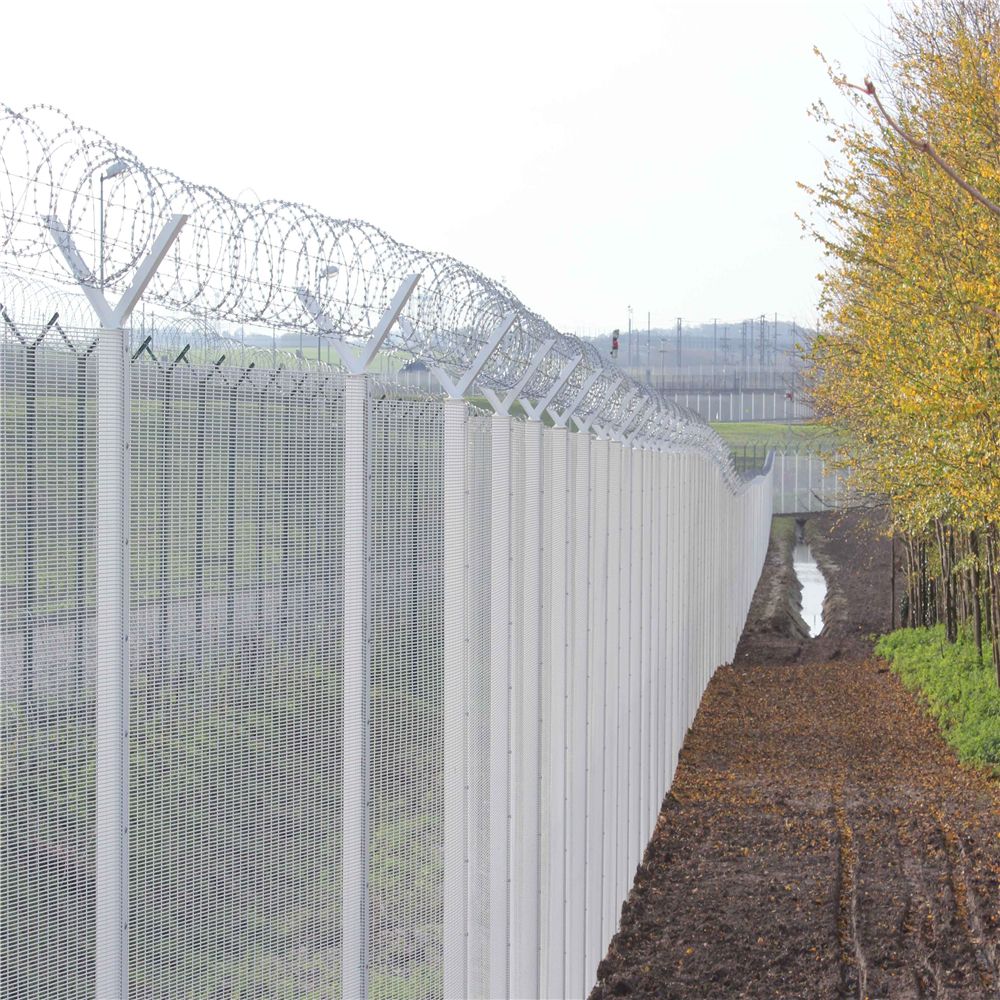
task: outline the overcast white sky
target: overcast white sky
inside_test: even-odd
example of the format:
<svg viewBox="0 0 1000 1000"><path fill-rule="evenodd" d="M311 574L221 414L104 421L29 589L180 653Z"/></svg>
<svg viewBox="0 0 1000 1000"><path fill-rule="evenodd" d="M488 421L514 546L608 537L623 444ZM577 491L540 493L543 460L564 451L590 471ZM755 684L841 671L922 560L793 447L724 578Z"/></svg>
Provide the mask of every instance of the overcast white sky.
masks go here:
<svg viewBox="0 0 1000 1000"><path fill-rule="evenodd" d="M563 330L589 333L627 325L629 304L644 327L647 310L661 323L740 318L767 312L809 324L814 315L819 252L801 236L794 212L808 206L795 181L815 181L822 170L823 133L805 114L816 97L839 106L813 44L860 81L870 60L867 41L886 9L883 2L603 3L323 3L112 3L5 4L1 101L17 108L39 102L53 104L132 149L141 159L226 191L307 202L334 217L364 218L410 244L451 254L506 282L525 302Z"/></svg>

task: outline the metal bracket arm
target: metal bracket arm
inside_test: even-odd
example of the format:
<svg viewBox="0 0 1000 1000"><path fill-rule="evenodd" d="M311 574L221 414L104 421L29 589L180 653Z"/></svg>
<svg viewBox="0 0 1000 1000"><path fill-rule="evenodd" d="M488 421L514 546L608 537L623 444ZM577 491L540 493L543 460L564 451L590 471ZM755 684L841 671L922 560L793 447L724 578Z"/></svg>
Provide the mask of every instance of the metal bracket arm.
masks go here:
<svg viewBox="0 0 1000 1000"><path fill-rule="evenodd" d="M405 277L387 309L383 314L371 337L359 356L359 361L363 371L367 371L374 357L382 345L388 333L399 317L421 276L420 272Z"/></svg>
<svg viewBox="0 0 1000 1000"><path fill-rule="evenodd" d="M173 215L160 231L150 251L137 269L132 282L123 294L116 307L112 308L107 301L103 290L94 285L94 272L86 266L69 232L56 216L42 217L57 247L66 261L73 276L77 279L104 329L119 329L131 313L189 216L181 214Z"/></svg>
<svg viewBox="0 0 1000 1000"><path fill-rule="evenodd" d="M305 309L313 319L321 333L328 336L332 345L351 374L361 374L367 372L393 325L398 319L422 274L418 273L406 276L359 355L355 355L349 346L340 338L335 335L336 331L314 296L302 287L296 288L296 294Z"/></svg>
<svg viewBox="0 0 1000 1000"><path fill-rule="evenodd" d="M524 387L537 370L543 360L555 343L555 339L550 339L541 345L532 358L525 372L508 394L502 398L492 389L484 388L484 392L495 412L504 415L508 414L511 407Z"/></svg>
<svg viewBox="0 0 1000 1000"><path fill-rule="evenodd" d="M629 428L633 426L641 416L647 412L651 404L651 400L645 400L639 405L634 413L622 427L618 435L618 439L624 443L630 443L638 432L638 428L630 437L627 433Z"/></svg>
<svg viewBox="0 0 1000 1000"><path fill-rule="evenodd" d="M627 423L620 428L616 428L610 423L606 425L609 436L613 440L620 441L622 433L627 425ZM627 414L629 404L639 390L634 388L627 392L620 404L622 411Z"/></svg>
<svg viewBox="0 0 1000 1000"><path fill-rule="evenodd" d="M595 425L594 421L614 392L623 380L623 376L618 376L613 379L601 400L589 418L580 417L575 415L572 418L579 431L586 433Z"/></svg>
<svg viewBox="0 0 1000 1000"><path fill-rule="evenodd" d="M577 366L581 361L583 356L579 355L565 364L555 383L547 395L534 405L525 400L521 403L531 420L540 420L542 414L569 379Z"/></svg>
<svg viewBox="0 0 1000 1000"><path fill-rule="evenodd" d="M577 395L567 407L559 413L552 412L554 425L558 427L565 427L572 415L602 374L601 370L593 373L586 379Z"/></svg>
<svg viewBox="0 0 1000 1000"><path fill-rule="evenodd" d="M303 306L313 319L316 325L323 334L333 334L334 330L332 324L326 315L322 310L316 298L303 287L298 287L295 292Z"/></svg>
<svg viewBox="0 0 1000 1000"><path fill-rule="evenodd" d="M494 331L487 343L481 349L470 367L457 382L453 383L446 373L439 366L431 369L438 380L451 398L461 398L481 372L517 318L516 313L509 312Z"/></svg>
<svg viewBox="0 0 1000 1000"><path fill-rule="evenodd" d="M174 214L160 231L150 251L139 266L130 285L123 294L115 311L116 327L121 326L131 313L171 247L188 218L187 214Z"/></svg>
<svg viewBox="0 0 1000 1000"><path fill-rule="evenodd" d="M635 447L646 448L650 446L655 429L650 426L651 422L656 420L658 412L655 403L651 401L652 411L646 419L630 434L626 436L626 443Z"/></svg>

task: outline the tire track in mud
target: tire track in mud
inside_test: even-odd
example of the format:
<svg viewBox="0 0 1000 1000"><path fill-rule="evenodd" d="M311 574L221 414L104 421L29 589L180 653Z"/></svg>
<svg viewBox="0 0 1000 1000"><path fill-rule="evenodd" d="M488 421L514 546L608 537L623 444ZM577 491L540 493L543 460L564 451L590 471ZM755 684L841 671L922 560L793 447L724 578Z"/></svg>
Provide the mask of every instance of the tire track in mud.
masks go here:
<svg viewBox="0 0 1000 1000"><path fill-rule="evenodd" d="M897 849L902 860L901 864L909 889L905 919L901 924L900 937L903 950L912 951L911 968L914 986L918 996L926 996L929 988L933 987L933 997L938 998L945 996L945 986L943 969L935 954L934 912L929 891L913 840L897 809L894 816Z"/></svg>
<svg viewBox="0 0 1000 1000"><path fill-rule="evenodd" d="M997 979L997 952L995 943L987 936L979 902L972 894L966 872L966 857L964 845L941 808L932 806L930 810L935 819L947 858L948 876L955 904L957 922L963 931L981 977L984 987L995 994L994 985Z"/></svg>
<svg viewBox="0 0 1000 1000"><path fill-rule="evenodd" d="M836 781L832 787L831 796L837 829L837 860L836 881L838 896L838 913L837 926L841 957L840 974L844 995L861 999L867 996L868 965L858 931L857 896L857 854L854 847L853 832L848 822L842 781Z"/></svg>

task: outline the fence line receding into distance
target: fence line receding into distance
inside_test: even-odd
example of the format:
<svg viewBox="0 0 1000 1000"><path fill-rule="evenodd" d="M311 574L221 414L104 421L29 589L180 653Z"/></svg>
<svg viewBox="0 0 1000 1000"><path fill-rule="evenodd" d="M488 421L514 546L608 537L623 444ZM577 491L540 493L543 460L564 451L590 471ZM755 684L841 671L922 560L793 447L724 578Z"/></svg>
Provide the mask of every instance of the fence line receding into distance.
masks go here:
<svg viewBox="0 0 1000 1000"><path fill-rule="evenodd" d="M460 264L377 241L369 229L279 203L268 216L144 166L127 152L49 112L6 112L1 140L9 180L1 195L4 259L0 372L3 395L0 621L0 901L1 993L8 997L581 997L590 989L677 763L679 749L713 669L731 659L766 552L772 504L771 469L746 481L735 473L725 446L704 423L556 333L505 290ZM208 314L291 329L307 323L343 355L348 372L215 338ZM446 392L429 395L370 374L379 351L406 349L431 361ZM95 267L92 206L99 177L116 224ZM132 312L144 294L175 314L151 337ZM312 277L348 282L326 296L302 293L304 260ZM491 397L492 413L463 398L473 379ZM79 294L50 283L60 273L79 281ZM516 400L529 419L507 415Z"/></svg>

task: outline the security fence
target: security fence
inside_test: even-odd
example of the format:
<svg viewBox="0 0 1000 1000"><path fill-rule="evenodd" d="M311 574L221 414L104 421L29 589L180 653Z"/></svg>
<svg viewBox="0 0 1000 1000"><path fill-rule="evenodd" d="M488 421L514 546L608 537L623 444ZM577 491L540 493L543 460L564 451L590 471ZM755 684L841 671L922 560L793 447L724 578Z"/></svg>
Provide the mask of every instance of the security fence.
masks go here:
<svg viewBox="0 0 1000 1000"><path fill-rule="evenodd" d="M0 108L0 253L1 519L0 531L0 996L3 1000L193 998L338 998L583 997L591 985L676 765L680 745L714 667L731 659L767 547L773 472L741 480L721 439L699 417L624 375L590 345L560 334L505 288L458 261L405 246L371 226L282 201L244 203L155 167L50 108ZM387 358L426 363L443 394L376 380L371 369ZM276 349L278 331L316 338L344 369ZM218 337L220 321L267 342L268 351ZM473 386L490 401L492 413L467 398ZM146 327L139 300L162 313Z"/></svg>
<svg viewBox="0 0 1000 1000"><path fill-rule="evenodd" d="M774 514L788 514L825 511L844 508L853 502L850 479L843 470L835 467L835 456L826 456L804 446L776 449L773 454Z"/></svg>
<svg viewBox="0 0 1000 1000"><path fill-rule="evenodd" d="M841 456L815 450L807 445L793 445L747 442L733 447L732 458L735 468L745 476L753 475L770 457L774 468L772 479L774 491L773 508L775 515L817 512L844 508L854 503L849 476L845 473Z"/></svg>
<svg viewBox="0 0 1000 1000"><path fill-rule="evenodd" d="M101 413L93 335L9 327L0 356L3 396L2 779L2 996L16 999L95 996L95 965L115 934L96 920L103 894L125 894L127 986L131 997L580 997L590 989L676 765L678 750L714 667L731 659L763 558L771 507L770 473L734 490L707 458L650 440L630 444L482 411L471 404L313 367L289 371L140 354L129 364L129 644L126 741L102 707L96 633L99 576L96 439ZM128 796L123 878L97 865L98 842L119 832L101 827L102 795ZM111 755L123 778L110 782L100 755Z"/></svg>
<svg viewBox="0 0 1000 1000"><path fill-rule="evenodd" d="M814 419L814 411L810 402L800 390L747 388L741 388L734 390L665 389L665 394L679 405L696 413L706 420L716 423L745 422L799 422Z"/></svg>

